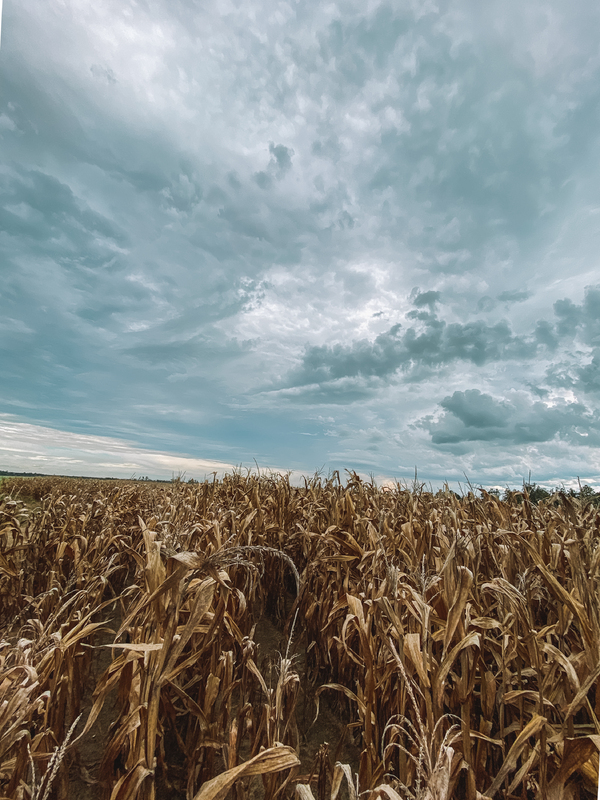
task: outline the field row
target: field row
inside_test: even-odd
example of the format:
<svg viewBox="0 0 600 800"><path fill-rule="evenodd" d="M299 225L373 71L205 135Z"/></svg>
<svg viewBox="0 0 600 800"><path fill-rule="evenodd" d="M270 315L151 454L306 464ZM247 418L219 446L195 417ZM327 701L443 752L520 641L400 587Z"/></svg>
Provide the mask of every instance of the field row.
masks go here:
<svg viewBox="0 0 600 800"><path fill-rule="evenodd" d="M600 609L598 592L600 509L592 501L556 494L535 505L524 492L502 500L483 491L460 498L450 492L429 493L422 487L381 489L352 475L347 483L316 478L297 488L281 477L233 474L220 481L189 485L37 478L4 480L0 512L0 798L69 798L235 800L299 796L300 800L327 800L366 792L370 800L520 798L571 800L596 797L600 740Z"/></svg>

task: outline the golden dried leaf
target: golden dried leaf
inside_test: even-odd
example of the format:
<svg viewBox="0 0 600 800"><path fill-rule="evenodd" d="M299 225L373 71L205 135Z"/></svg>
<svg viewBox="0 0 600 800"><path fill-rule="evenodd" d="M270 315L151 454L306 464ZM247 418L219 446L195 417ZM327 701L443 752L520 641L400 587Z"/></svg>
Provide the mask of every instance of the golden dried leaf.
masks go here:
<svg viewBox="0 0 600 800"><path fill-rule="evenodd" d="M300 765L300 761L293 748L282 745L276 745L260 753L248 761L227 771L205 783L194 796L193 800L223 800L239 778L255 775L264 775L279 772Z"/></svg>
<svg viewBox="0 0 600 800"><path fill-rule="evenodd" d="M473 574L467 567L459 566L458 569L460 577L460 582L454 598L453 603L448 614L444 640L444 655L449 647L466 605L470 590L473 584Z"/></svg>
<svg viewBox="0 0 600 800"><path fill-rule="evenodd" d="M417 671L423 687L428 690L431 686L429 678L423 662L423 654L421 646L421 635L418 633L409 633L404 635L404 653L409 659Z"/></svg>
<svg viewBox="0 0 600 800"><path fill-rule="evenodd" d="M505 760L492 783L485 793L491 797L493 797L502 785L505 779L516 767L518 759L529 738L537 733L547 722L546 718L539 715L535 715L516 738L507 755Z"/></svg>

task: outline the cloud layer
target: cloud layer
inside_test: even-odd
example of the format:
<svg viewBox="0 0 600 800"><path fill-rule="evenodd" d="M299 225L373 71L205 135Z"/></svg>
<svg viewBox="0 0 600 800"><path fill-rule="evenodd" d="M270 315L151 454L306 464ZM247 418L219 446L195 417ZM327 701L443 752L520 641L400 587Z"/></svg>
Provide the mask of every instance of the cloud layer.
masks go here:
<svg viewBox="0 0 600 800"><path fill-rule="evenodd" d="M417 467L426 480L463 478L499 483L520 480L530 470L540 482L584 476L600 482L600 463L595 454L600 396L600 294L597 258L600 221L600 52L596 35L600 11L593 2L412 3L217 2L206 8L190 3L67 0L62 4L32 3L5 6L0 55L0 260L0 409L16 421L76 435L117 437L146 448L232 463L254 463L300 470L347 467L403 478Z"/></svg>
<svg viewBox="0 0 600 800"><path fill-rule="evenodd" d="M143 449L130 442L102 436L75 434L31 424L16 422L7 415L0 415L0 456L4 471L53 473L67 475L97 477L159 477L163 479L181 476L205 478L215 473L219 476L234 469L235 465L183 456L165 452L154 452Z"/></svg>

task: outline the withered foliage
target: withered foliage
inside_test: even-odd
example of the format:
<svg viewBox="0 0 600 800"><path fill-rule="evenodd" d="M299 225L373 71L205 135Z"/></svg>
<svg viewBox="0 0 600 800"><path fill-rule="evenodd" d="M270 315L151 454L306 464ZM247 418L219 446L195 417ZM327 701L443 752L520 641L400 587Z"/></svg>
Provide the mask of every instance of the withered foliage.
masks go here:
<svg viewBox="0 0 600 800"><path fill-rule="evenodd" d="M86 778L92 796L109 800L285 798L296 794L300 800L368 796L370 800L524 798L580 800L596 797L600 743L600 508L560 494L533 506L525 494L506 503L483 491L460 498L448 491L431 494L423 486L380 488L351 474L348 482L316 478L294 488L285 477L236 474L194 485L55 479L13 479L3 482L0 509L0 798L72 798L75 774ZM318 738L320 705L333 710L361 752L357 764L334 763L324 742L312 764L302 761L307 737ZM284 644L274 673L267 674L255 640L256 622L267 612L280 628ZM110 722L92 775L81 765L80 750L107 714ZM300 722L299 697L317 720L309 730Z"/></svg>

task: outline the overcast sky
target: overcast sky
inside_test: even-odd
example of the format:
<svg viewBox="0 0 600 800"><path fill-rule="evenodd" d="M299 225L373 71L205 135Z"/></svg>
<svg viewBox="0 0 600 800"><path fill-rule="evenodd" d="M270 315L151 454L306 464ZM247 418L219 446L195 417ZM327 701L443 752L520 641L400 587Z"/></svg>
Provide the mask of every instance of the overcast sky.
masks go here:
<svg viewBox="0 0 600 800"><path fill-rule="evenodd" d="M0 469L93 474L194 475L240 463L311 472L344 468L402 479L418 474L424 481L469 480L482 485L515 485L530 475L539 483L600 482L600 6L591 0L478 0L377 2L130 0L5 0L0 55Z"/></svg>

